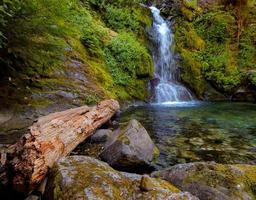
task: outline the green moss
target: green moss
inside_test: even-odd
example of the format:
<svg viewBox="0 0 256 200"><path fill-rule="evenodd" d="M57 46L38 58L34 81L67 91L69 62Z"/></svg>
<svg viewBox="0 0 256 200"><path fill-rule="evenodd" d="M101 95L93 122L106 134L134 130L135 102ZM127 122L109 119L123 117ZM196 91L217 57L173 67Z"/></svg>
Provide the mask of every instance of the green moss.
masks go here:
<svg viewBox="0 0 256 200"><path fill-rule="evenodd" d="M188 8L194 9L194 10L198 9L198 1L196 0L183 0L182 2L184 3L182 4Z"/></svg>
<svg viewBox="0 0 256 200"><path fill-rule="evenodd" d="M159 150L155 145L153 151L153 156L152 163L155 164L156 163L158 158L160 154L160 151Z"/></svg>
<svg viewBox="0 0 256 200"><path fill-rule="evenodd" d="M129 100L134 98L144 100L147 98L147 82L153 73L153 67L152 60L148 52L146 35L144 30L145 26L150 26L152 22L149 11L138 4L142 1L125 1L121 0L112 2L108 1L80 0L65 0L61 1L51 0L37 0L27 1L20 1L19 7L16 1L3 9L10 8L10 13L14 13L10 6L14 5L18 7L22 10L19 17L13 16L11 21L0 14L0 21L0 26L9 22L8 26L2 26L8 32L6 40L8 44L0 61L2 68L1 75L12 74L10 75L22 80L26 77L30 80L29 85L31 94L35 92L40 93L45 92L47 87L47 92L59 91L57 89L66 90L75 90L82 102L87 103L91 103L104 98L116 98L122 100ZM78 72L86 75L88 83L83 84L78 81L64 75ZM77 72L70 68L74 61L78 62L80 67ZM26 83L21 81L20 87L26 87ZM0 46L3 38L1 31L0 36ZM54 80L50 84L49 80ZM125 45L128 45L126 50ZM3 17L4 22L1 21Z"/></svg>
<svg viewBox="0 0 256 200"><path fill-rule="evenodd" d="M255 13L256 6L251 4L243 15L246 19L242 33L238 42L237 41L238 28L237 21L237 16L232 6L227 8L221 6L217 6L214 4L203 9L198 7L196 1L189 2L184 0L180 7L181 15L176 19L175 28L175 36L176 50L182 57L181 65L182 71L182 80L196 92L197 96L202 97L202 95L206 89L206 80L215 88L225 94L231 94L237 90L241 85L245 83L246 71L255 69L256 48L255 43L255 24L253 23L256 17ZM188 3L192 3L191 7Z"/></svg>
<svg viewBox="0 0 256 200"><path fill-rule="evenodd" d="M97 103L98 101L99 103L99 97L96 95L90 94L86 96L84 100L84 103L87 105L93 105Z"/></svg>
<svg viewBox="0 0 256 200"><path fill-rule="evenodd" d="M114 6L110 6L106 7L106 12L105 17L108 25L115 30L126 30L128 29L132 31L136 32L140 29L140 25L138 21L136 20L136 16L132 13L130 12L130 8L118 8Z"/></svg>
<svg viewBox="0 0 256 200"><path fill-rule="evenodd" d="M256 72L255 72L253 73L249 76L249 78L250 80L253 85L256 86Z"/></svg>
<svg viewBox="0 0 256 200"><path fill-rule="evenodd" d="M150 77L153 72L153 66L151 58L146 48L136 41L136 39L130 34L124 33L120 33L117 37L113 39L107 47L107 53L106 51L108 65L114 77L116 77L116 83L122 85L127 85L128 79L133 78L137 76L143 76Z"/></svg>
<svg viewBox="0 0 256 200"><path fill-rule="evenodd" d="M55 167L54 176L50 177L47 185L51 184L46 195L50 199L75 199L79 197L99 199L114 199L118 200L127 199L156 199L160 196L168 197L176 193L178 199L184 199L184 195L178 193L181 191L166 181L159 179L148 177L146 181L141 175L124 173L116 171L103 162L87 157L79 157L69 157ZM141 186L144 181L151 186L147 192L141 192ZM60 177L63 173L64 177Z"/></svg>
<svg viewBox="0 0 256 200"><path fill-rule="evenodd" d="M192 21L194 19L195 15L196 14L192 13L194 12L189 9L185 7L183 7L180 9L182 14L187 20Z"/></svg>
<svg viewBox="0 0 256 200"><path fill-rule="evenodd" d="M256 194L254 193L253 186L255 186L256 180L256 175L255 166L249 165L233 165L211 164L203 164L198 163L196 167L193 171L191 169L191 174L184 180L184 184L195 183L201 184L202 185L206 185L218 189L219 187L223 187L228 189L228 195L232 198L236 197L237 198L243 198L244 191L252 197Z"/></svg>
<svg viewBox="0 0 256 200"><path fill-rule="evenodd" d="M181 49L181 56L183 60L182 64L183 66L182 80L192 88L196 92L197 96L202 97L205 87L205 81L203 77L202 68L202 67L201 63L194 58L193 57L193 53L186 51L188 50L183 49L182 51Z"/></svg>
<svg viewBox="0 0 256 200"><path fill-rule="evenodd" d="M239 66L245 70L256 69L256 45L255 41L256 35L256 26L255 22L256 16L256 5L254 5L254 7L249 8L250 12L248 13L246 26L243 30L242 34L241 35L239 46L238 61Z"/></svg>

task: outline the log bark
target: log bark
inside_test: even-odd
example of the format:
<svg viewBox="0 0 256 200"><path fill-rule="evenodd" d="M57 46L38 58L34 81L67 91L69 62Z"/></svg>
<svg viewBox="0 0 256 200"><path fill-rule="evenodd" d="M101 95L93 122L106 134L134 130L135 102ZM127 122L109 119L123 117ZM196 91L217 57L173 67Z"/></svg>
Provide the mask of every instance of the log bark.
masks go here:
<svg viewBox="0 0 256 200"><path fill-rule="evenodd" d="M78 144L82 142L88 137L93 134L95 130L108 121L119 109L119 105L117 101L113 100L105 100L96 106L92 107L85 106L51 114L47 116L39 118L29 129L27 134L24 135L20 140L10 148L13 153L8 158L7 165L11 175L11 182L14 189L19 192L28 193L34 190L46 176L49 169L53 167L54 163L71 152Z"/></svg>

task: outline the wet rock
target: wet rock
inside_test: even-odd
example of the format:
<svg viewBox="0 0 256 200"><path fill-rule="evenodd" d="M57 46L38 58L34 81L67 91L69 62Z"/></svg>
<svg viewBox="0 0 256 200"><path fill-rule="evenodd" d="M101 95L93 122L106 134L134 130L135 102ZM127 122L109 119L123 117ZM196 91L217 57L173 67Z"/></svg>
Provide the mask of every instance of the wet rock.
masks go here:
<svg viewBox="0 0 256 200"><path fill-rule="evenodd" d="M115 168L124 171L132 171L136 170L140 168L147 169L151 168L152 163L158 158L159 152L157 148L154 144L147 132L145 128L136 120L132 120L121 127L120 130L116 131L112 136L107 142L105 146L105 149L100 156L101 158Z"/></svg>
<svg viewBox="0 0 256 200"><path fill-rule="evenodd" d="M227 165L217 164L213 162L204 163L203 161L198 163L181 164L169 168L159 172L154 173L153 175L164 179L168 181L183 191L187 191L196 196L202 200L215 200L244 199L248 200L256 198L255 186L256 186L256 165Z"/></svg>
<svg viewBox="0 0 256 200"><path fill-rule="evenodd" d="M256 100L256 91L252 89L248 88L241 88L239 89L232 95L231 99L232 101L241 102L255 102Z"/></svg>
<svg viewBox="0 0 256 200"><path fill-rule="evenodd" d="M203 139L202 139L198 137L194 137L194 138L189 139L189 143L195 146L200 146L204 144L204 143Z"/></svg>
<svg viewBox="0 0 256 200"><path fill-rule="evenodd" d="M8 121L9 120L13 117L13 113L0 113L0 124L2 124Z"/></svg>
<svg viewBox="0 0 256 200"><path fill-rule="evenodd" d="M51 200L56 199L70 199L68 200L77 199L97 200L104 199L127 200L143 199L168 200L181 200L186 199L197 200L197 198L186 192L180 192L178 189L167 182L156 178L150 178L150 180L153 190L145 191L141 191L140 187L142 176L140 175L116 171L109 166L108 164L92 158L84 156L69 156L59 161L56 166L48 182L47 191L48 191L44 198Z"/></svg>
<svg viewBox="0 0 256 200"><path fill-rule="evenodd" d="M223 94L218 91L209 84L205 84L207 85L204 87L206 87L203 95L203 100L210 101L226 101L230 99Z"/></svg>
<svg viewBox="0 0 256 200"><path fill-rule="evenodd" d="M150 191L154 189L154 182L152 181L152 177L151 179L148 175L143 175L141 179L140 188L142 191Z"/></svg>
<svg viewBox="0 0 256 200"><path fill-rule="evenodd" d="M106 142L109 137L111 137L112 133L113 132L109 129L100 129L96 131L90 138L90 142L97 143L102 143Z"/></svg>
<svg viewBox="0 0 256 200"><path fill-rule="evenodd" d="M35 195L30 195L24 200L40 200L40 197Z"/></svg>

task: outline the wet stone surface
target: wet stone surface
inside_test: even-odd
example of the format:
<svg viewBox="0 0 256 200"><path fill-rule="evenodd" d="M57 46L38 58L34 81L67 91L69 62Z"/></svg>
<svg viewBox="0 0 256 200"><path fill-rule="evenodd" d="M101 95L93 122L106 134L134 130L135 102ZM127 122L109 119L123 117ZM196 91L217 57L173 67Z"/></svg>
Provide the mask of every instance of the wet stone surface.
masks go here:
<svg viewBox="0 0 256 200"><path fill-rule="evenodd" d="M164 199L169 200L198 200L198 198L187 192L182 192L171 184L166 181L156 178L152 178L130 173L120 172L113 169L108 164L92 158L84 156L68 156L57 163L47 184L47 192L44 197L50 200L57 199L79 199L98 200L102 199L129 200L145 200L149 199L162 200Z"/></svg>

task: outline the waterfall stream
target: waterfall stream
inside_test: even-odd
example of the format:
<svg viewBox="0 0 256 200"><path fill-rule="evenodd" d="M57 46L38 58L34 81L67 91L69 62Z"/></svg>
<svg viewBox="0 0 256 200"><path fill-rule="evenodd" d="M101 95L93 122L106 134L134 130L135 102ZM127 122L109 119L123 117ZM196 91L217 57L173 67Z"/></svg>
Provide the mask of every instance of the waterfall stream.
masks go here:
<svg viewBox="0 0 256 200"><path fill-rule="evenodd" d="M153 79L152 83L154 98L154 102L158 103L177 102L192 101L193 97L186 87L179 83L179 71L176 64L173 53L170 48L173 43L173 34L166 21L160 16L160 11L154 6L150 7L153 17L153 25L149 31L149 34L153 44L154 48L152 48L152 51L155 68L154 81Z"/></svg>

